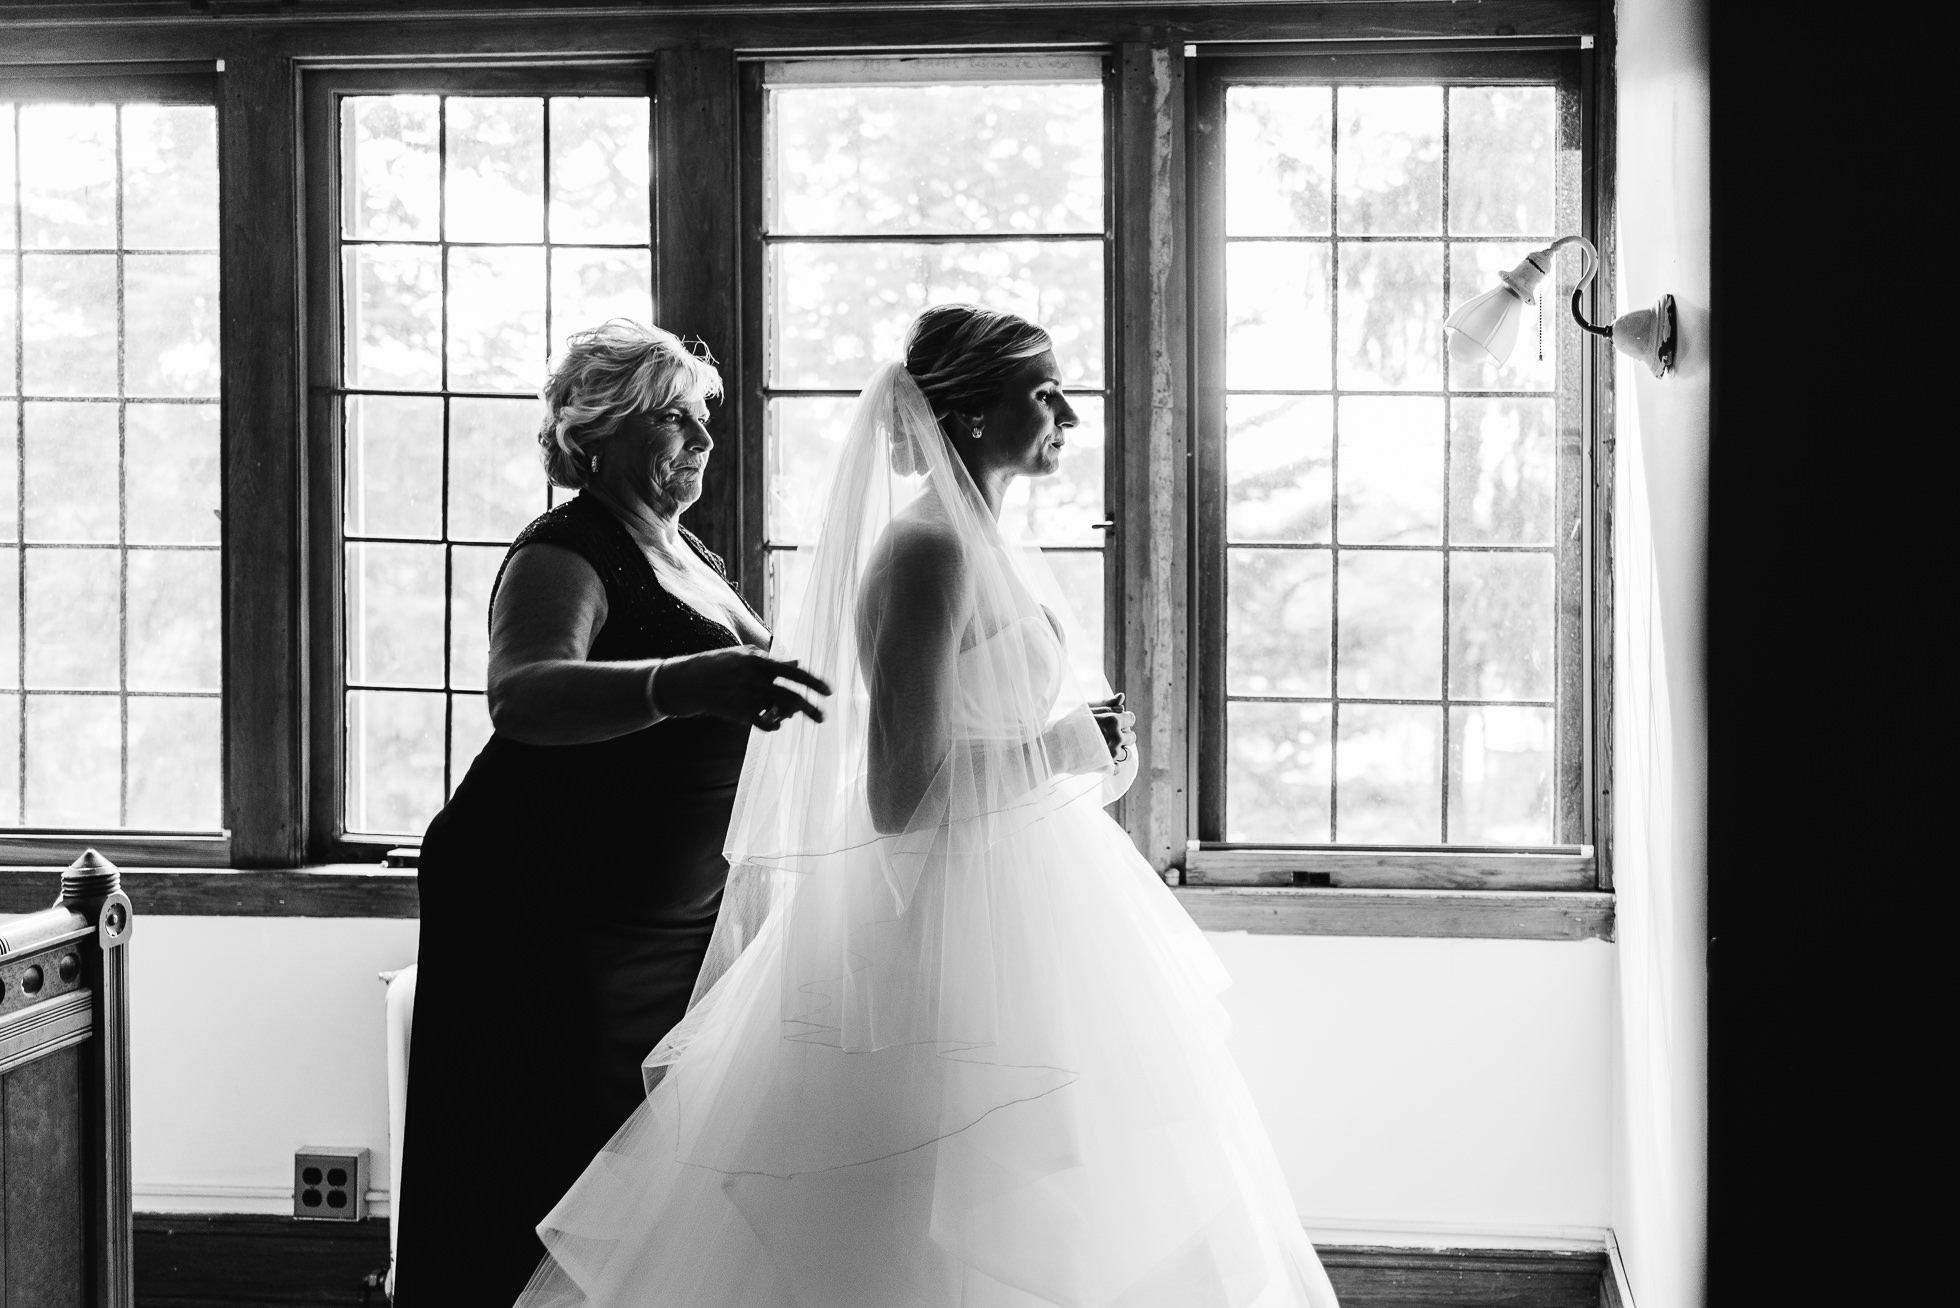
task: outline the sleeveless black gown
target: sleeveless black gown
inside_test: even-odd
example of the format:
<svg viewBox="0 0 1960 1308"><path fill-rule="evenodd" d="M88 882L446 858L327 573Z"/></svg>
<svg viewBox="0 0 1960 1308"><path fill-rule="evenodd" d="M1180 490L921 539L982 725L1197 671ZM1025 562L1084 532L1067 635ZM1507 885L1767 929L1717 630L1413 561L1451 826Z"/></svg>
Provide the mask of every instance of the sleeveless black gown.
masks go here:
<svg viewBox="0 0 1960 1308"><path fill-rule="evenodd" d="M396 1308L507 1308L546 1252L533 1230L643 1098L640 1061L683 1014L713 927L726 874L722 851L748 736L746 725L704 717L674 719L598 743L546 747L493 736L424 837L418 877L421 920L396 1268ZM591 661L620 661L679 655L741 644L737 634L669 595L620 521L595 500L581 495L540 516L517 537L505 559L533 542L571 547L595 568L605 588L609 614L589 653ZM689 545L719 572L722 562L684 530Z"/></svg>

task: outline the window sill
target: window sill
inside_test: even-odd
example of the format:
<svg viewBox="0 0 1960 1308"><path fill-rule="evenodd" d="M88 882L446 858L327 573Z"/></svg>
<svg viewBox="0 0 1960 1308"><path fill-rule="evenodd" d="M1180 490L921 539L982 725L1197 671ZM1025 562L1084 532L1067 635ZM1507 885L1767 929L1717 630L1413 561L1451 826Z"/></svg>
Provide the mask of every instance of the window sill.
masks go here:
<svg viewBox="0 0 1960 1308"><path fill-rule="evenodd" d="M173 868L121 867L122 885L138 915L335 917L340 918L419 918L419 898L415 870L386 868L374 863L321 865L288 869ZM54 902L62 869L54 867L0 867L0 914L36 911Z"/></svg>
<svg viewBox="0 0 1960 1308"><path fill-rule="evenodd" d="M1385 890L1225 886L1203 885L1172 888L1177 898L1201 929L1216 931L1244 931L1258 934L1559 940L1614 939L1614 896L1596 891L1549 891L1389 889Z"/></svg>
<svg viewBox="0 0 1960 1308"><path fill-rule="evenodd" d="M1278 887L1184 886L1172 891L1201 929L1269 934L1562 940L1613 939L1613 895L1594 892L1557 892L1301 889ZM139 915L412 918L420 916L416 871L369 864L331 864L291 869L122 868L123 885ZM61 869L50 867L0 868L0 913L33 912L54 903Z"/></svg>
<svg viewBox="0 0 1960 1308"><path fill-rule="evenodd" d="M1578 845L1565 850L1534 852L1468 848L1394 849L1203 845L1188 849L1184 865L1186 885L1391 890L1562 892L1598 890L1599 875L1594 848Z"/></svg>

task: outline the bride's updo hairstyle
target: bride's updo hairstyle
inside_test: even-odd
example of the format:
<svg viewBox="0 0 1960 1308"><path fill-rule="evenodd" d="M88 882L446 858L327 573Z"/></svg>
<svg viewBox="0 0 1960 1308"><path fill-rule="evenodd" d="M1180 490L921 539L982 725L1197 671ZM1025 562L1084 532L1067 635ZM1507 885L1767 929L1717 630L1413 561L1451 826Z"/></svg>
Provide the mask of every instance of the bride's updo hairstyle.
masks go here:
<svg viewBox="0 0 1960 1308"><path fill-rule="evenodd" d="M598 442L612 436L631 415L698 400L717 398L722 394L722 379L705 349L698 355L673 333L617 317L596 328L569 336L565 351L541 391L546 411L537 437L547 478L556 486L580 490L590 481L590 458Z"/></svg>
<svg viewBox="0 0 1960 1308"><path fill-rule="evenodd" d="M904 366L922 391L948 438L959 448L951 416L957 412L970 413L988 408L1021 363L1054 348L1046 330L1017 315L968 304L945 304L927 308L912 322L905 341ZM911 439L893 433L892 466L899 475L923 474L927 469L925 455Z"/></svg>

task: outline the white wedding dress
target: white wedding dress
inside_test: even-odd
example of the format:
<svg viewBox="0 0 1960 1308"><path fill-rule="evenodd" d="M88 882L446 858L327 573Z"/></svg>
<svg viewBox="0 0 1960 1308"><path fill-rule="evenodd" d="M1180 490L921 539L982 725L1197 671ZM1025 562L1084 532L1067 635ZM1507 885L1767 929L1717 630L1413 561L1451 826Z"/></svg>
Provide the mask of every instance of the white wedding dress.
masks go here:
<svg viewBox="0 0 1960 1308"><path fill-rule="evenodd" d="M715 943L690 1015L648 1060L650 1095L538 1230L550 1252L520 1303L525 1308L1334 1308L1335 1301L1226 1041L1222 967L1189 918L1104 808L1129 783L1136 764L1116 768L1084 703L1107 688L1084 684L1065 656L1071 623L1038 554L1002 543L909 377L887 367L867 390L834 487L808 599L777 645L828 676L836 690L825 725L798 722L752 740L730 837L731 878ZM936 726L953 742L903 833L873 828L865 794L868 687L914 670L887 666L867 574L894 519L923 513L961 541L959 637ZM888 472L890 443L910 437L927 448L923 478Z"/></svg>

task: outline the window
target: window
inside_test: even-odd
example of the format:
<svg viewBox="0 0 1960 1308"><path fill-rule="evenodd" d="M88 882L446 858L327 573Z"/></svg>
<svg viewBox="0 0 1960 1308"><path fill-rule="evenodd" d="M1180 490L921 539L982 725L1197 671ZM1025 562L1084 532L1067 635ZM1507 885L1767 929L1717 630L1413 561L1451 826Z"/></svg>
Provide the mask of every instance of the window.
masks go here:
<svg viewBox="0 0 1960 1308"><path fill-rule="evenodd" d="M1450 361L1440 327L1449 307L1494 285L1497 274L1582 223L1577 59L1567 54L1211 61L1199 83L1196 164L1201 651L1199 869L1210 879L1271 879L1312 859L1234 859L1234 847L1564 852L1553 877L1587 885L1586 718L1584 348L1563 306L1579 268L1562 262L1548 311L1503 369ZM1383 860L1372 860L1368 883L1381 884Z"/></svg>
<svg viewBox="0 0 1960 1308"><path fill-rule="evenodd" d="M224 824L223 795L216 121L209 78L176 86L118 78L120 104L84 81L19 96L0 80L0 479L0 826L21 837L35 832L218 832Z"/></svg>
<svg viewBox="0 0 1960 1308"><path fill-rule="evenodd" d="M1075 652L1086 665L1101 668L1105 612L1104 536L1107 219L1103 65L1097 56L770 62L762 79L763 290L759 309L765 346L760 439L768 617L779 623L799 595L819 529L823 499L856 395L877 365L900 357L904 331L918 311L934 303L969 301L1018 313L1049 329L1072 403L1080 417L1056 477L1016 480L1002 514L1004 530L1040 545L1096 648Z"/></svg>
<svg viewBox="0 0 1960 1308"><path fill-rule="evenodd" d="M536 392L566 334L618 313L706 339L730 387L711 425L720 448L690 521L772 622L794 604L844 416L925 304L971 297L1048 325L1081 420L1057 477L1016 483L1003 527L1042 546L1095 640L1083 645L1138 709L1148 765L1117 812L1155 868L1185 883L1598 890L1610 877L1611 519L1611 367L1562 312L1579 260L1564 254L1512 366L1496 375L1448 364L1439 327L1447 310L1552 236L1580 231L1607 249L1588 312L1611 315L1612 70L1588 47L1611 17L1569 6L1518 37L1503 13L1450 12L1385 42L1364 15L1227 7L1152 29L1131 13L868 14L846 26L742 4L704 26L650 19L567 28L551 15L421 24L196 24L165 43L58 19L12 32L0 79L0 477L0 855L36 865L69 861L84 838L128 867L310 868L303 877L171 883L206 911L414 910L412 893L316 865L365 862L420 836L485 738L486 594L511 534L553 502L535 455Z"/></svg>
<svg viewBox="0 0 1960 1308"><path fill-rule="evenodd" d="M345 762L326 779L339 798L328 819L348 840L419 838L491 733L486 704L486 614L492 586L510 539L554 500L538 458L539 391L565 336L617 316L653 321L649 100L643 73L599 79L569 70L562 81L512 89L506 79L420 73L360 80L346 75L321 91L332 133L334 319L315 323L335 381L332 437L339 450L336 612L344 657L324 714Z"/></svg>

